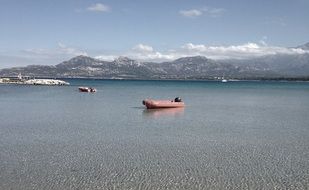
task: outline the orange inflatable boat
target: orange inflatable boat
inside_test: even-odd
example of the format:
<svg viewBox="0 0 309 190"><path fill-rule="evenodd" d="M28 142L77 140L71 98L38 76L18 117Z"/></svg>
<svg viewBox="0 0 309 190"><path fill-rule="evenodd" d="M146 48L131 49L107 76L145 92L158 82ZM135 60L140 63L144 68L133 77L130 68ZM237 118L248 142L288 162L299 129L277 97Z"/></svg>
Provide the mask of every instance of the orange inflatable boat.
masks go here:
<svg viewBox="0 0 309 190"><path fill-rule="evenodd" d="M143 100L143 105L144 105L148 108L146 109L151 109L168 108L181 108L185 106L184 102L179 98L178 97L174 99L176 100L153 100L149 99Z"/></svg>

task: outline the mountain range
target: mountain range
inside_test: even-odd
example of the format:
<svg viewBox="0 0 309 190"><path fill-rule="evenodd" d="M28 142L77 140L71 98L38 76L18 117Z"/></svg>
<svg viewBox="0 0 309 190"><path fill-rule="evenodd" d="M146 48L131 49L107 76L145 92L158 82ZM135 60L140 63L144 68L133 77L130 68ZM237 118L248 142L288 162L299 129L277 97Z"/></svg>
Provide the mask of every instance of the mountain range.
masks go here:
<svg viewBox="0 0 309 190"><path fill-rule="evenodd" d="M105 61L85 56L78 56L53 66L41 65L31 65L24 67L19 67L4 69L0 70L0 77L11 76L16 76L20 73L24 75L36 77L61 78L94 78L117 79L217 79L222 77L235 79L284 78L294 78L309 77L309 53L301 54L278 54L259 57L254 57L240 60L238 59L213 60L203 56L185 57L172 61L156 63L157 62L142 62L131 59L127 57L120 57L112 61ZM305 50L309 50L309 43L296 47Z"/></svg>

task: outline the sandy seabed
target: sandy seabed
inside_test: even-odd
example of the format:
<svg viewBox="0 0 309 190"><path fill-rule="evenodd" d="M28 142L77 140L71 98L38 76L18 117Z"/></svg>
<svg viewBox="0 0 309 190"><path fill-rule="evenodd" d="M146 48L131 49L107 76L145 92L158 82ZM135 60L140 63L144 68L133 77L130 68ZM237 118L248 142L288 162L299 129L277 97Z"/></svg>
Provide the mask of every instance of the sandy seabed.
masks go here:
<svg viewBox="0 0 309 190"><path fill-rule="evenodd" d="M74 84L68 87L16 86L5 85L0 87L0 107L6 109L0 109L0 190L61 189L223 189L309 189L309 88L308 84L282 83L237 83L223 84L219 83L157 82L96 81L97 94L78 93L77 86L84 85L83 81L74 81L69 81ZM181 94L187 105L182 112L145 111L140 100L150 94L160 97L166 97L166 94Z"/></svg>
<svg viewBox="0 0 309 190"><path fill-rule="evenodd" d="M143 139L137 139L118 140L95 142L82 143L78 145L70 144L44 144L44 142L26 145L1 145L1 162L0 189L308 189L309 181L308 147L302 146L296 147L292 144L276 145L239 143L232 142L218 143L214 140L197 140L191 137L184 141L173 137L174 144L164 140L170 137L155 137L160 140L150 141Z"/></svg>

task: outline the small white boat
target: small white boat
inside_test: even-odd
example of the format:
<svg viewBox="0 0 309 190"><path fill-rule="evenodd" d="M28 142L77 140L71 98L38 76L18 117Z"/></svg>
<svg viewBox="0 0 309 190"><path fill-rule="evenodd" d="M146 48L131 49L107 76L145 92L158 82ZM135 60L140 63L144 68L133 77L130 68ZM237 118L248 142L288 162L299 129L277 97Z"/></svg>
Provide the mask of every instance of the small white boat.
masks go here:
<svg viewBox="0 0 309 190"><path fill-rule="evenodd" d="M221 83L222 82L225 83L229 81L226 79L222 79Z"/></svg>

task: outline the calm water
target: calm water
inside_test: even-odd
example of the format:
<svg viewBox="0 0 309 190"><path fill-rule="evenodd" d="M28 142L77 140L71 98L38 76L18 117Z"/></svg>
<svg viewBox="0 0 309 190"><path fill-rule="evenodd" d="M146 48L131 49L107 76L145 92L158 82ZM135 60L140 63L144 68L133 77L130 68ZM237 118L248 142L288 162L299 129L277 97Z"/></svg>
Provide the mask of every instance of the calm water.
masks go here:
<svg viewBox="0 0 309 190"><path fill-rule="evenodd" d="M56 87L36 86L0 85L0 189L171 189L309 189L309 83L271 82L232 82L226 83L212 82L108 81L96 80L70 80L71 86ZM187 105L186 109L146 111L141 103L144 98L171 99L177 96L181 96ZM96 87L98 92L94 94L78 93L77 86L88 85Z"/></svg>

